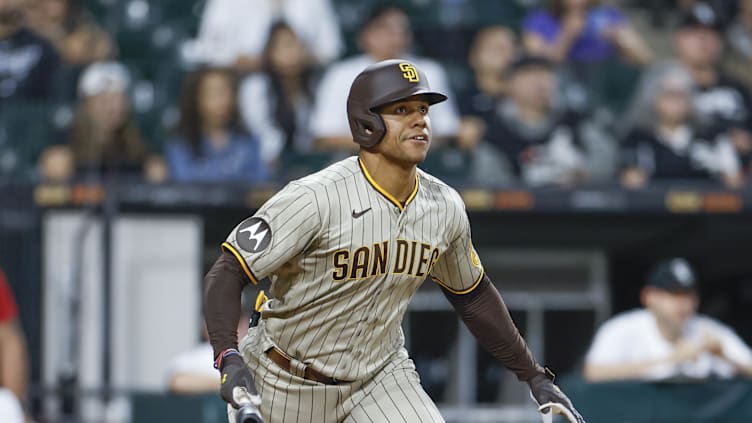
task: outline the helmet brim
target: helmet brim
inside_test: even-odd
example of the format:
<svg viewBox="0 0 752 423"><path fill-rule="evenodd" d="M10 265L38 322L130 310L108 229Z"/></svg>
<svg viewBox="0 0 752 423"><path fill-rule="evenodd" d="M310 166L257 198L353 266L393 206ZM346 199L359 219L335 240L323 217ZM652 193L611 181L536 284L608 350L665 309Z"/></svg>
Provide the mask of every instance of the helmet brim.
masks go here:
<svg viewBox="0 0 752 423"><path fill-rule="evenodd" d="M371 108L372 111L375 111L391 104L409 99L415 97L422 97L427 101L429 105L433 105L447 100L449 98L445 95L437 92L427 91L418 91L405 97L402 97L386 101L372 107Z"/></svg>

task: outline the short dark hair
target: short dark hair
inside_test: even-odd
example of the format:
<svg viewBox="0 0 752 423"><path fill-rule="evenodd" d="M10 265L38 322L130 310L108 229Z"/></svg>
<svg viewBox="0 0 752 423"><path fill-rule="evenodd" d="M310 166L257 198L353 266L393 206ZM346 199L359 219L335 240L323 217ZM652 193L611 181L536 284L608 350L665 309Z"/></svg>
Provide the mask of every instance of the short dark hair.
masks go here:
<svg viewBox="0 0 752 423"><path fill-rule="evenodd" d="M515 59L509 66L507 70L507 75L510 76L522 70L530 68L541 68L552 71L555 69L555 64L550 60L544 57L535 55L523 54Z"/></svg>
<svg viewBox="0 0 752 423"><path fill-rule="evenodd" d="M385 15L393 11L399 12L405 15L409 15L407 9L402 5L395 1L382 1L377 3L369 9L368 13L365 14L360 26L360 31L365 30L374 22L381 18Z"/></svg>

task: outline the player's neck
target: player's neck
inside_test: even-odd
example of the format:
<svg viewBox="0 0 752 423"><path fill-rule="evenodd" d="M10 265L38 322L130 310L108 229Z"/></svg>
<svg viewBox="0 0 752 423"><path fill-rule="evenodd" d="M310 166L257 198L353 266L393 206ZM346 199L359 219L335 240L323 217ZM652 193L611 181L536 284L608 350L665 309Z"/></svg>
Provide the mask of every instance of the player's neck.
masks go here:
<svg viewBox="0 0 752 423"><path fill-rule="evenodd" d="M408 165L396 163L380 155L361 151L359 155L359 158L370 176L377 185L403 204L412 193L415 188L415 184L416 164Z"/></svg>
<svg viewBox="0 0 752 423"><path fill-rule="evenodd" d="M662 322L656 315L656 324L659 332L663 337L667 341L673 344L679 341L681 337L682 333L681 328L676 328L666 322Z"/></svg>

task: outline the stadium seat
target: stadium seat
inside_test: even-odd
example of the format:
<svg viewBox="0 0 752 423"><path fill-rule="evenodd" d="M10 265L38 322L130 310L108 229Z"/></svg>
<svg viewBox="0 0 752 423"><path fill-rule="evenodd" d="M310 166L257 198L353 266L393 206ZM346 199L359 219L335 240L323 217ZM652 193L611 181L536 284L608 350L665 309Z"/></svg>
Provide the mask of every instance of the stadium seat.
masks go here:
<svg viewBox="0 0 752 423"><path fill-rule="evenodd" d="M470 165L471 158L468 154L457 149L449 147L433 148L427 156L425 161L419 165L420 168L437 177L451 184L466 179L471 166Z"/></svg>
<svg viewBox="0 0 752 423"><path fill-rule="evenodd" d="M322 169L328 165L345 157L339 157L336 153L324 152L311 152L307 153L289 152L285 152L282 156L278 166L277 175L278 179L286 181L299 178Z"/></svg>
<svg viewBox="0 0 752 423"><path fill-rule="evenodd" d="M30 180L33 176L33 171L40 154L45 147L52 144L64 141L64 137L59 127L66 122L60 121L56 124L56 117L60 106L51 103L41 102L15 102L8 107L4 107L0 113L0 179L7 178Z"/></svg>
<svg viewBox="0 0 752 423"><path fill-rule="evenodd" d="M206 0L161 0L162 21L182 21L191 22L195 30L197 28Z"/></svg>

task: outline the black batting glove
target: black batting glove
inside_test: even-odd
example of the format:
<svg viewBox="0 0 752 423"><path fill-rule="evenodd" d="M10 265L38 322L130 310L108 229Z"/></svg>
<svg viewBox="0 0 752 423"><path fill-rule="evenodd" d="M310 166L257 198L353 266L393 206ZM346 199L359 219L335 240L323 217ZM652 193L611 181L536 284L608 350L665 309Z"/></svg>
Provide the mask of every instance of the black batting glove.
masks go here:
<svg viewBox="0 0 752 423"><path fill-rule="evenodd" d="M585 423L584 419L577 411L568 397L562 392L558 386L553 383L553 374L547 368L545 373L538 374L529 380L527 382L530 388L533 398L539 406L549 403L556 403L560 404L569 411L574 419L574 423Z"/></svg>
<svg viewBox="0 0 752 423"><path fill-rule="evenodd" d="M236 410L243 404L238 404L235 399L234 388L244 388L250 396L259 397L255 387L253 378L249 370L240 355L234 354L226 356L222 359L221 372L221 383L220 394L223 400L232 405Z"/></svg>

